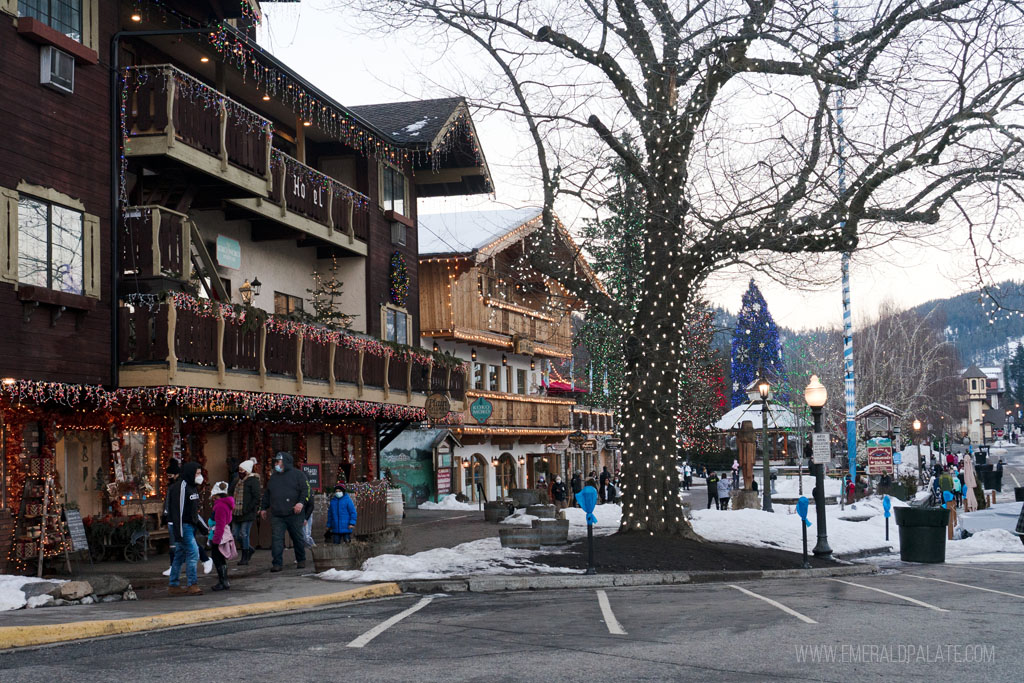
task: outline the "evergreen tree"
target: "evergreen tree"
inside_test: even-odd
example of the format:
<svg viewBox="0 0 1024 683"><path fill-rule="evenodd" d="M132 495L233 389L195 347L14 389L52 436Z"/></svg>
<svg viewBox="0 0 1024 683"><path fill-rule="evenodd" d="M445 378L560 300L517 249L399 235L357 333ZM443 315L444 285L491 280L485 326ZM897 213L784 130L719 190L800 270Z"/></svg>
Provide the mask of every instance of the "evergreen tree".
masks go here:
<svg viewBox="0 0 1024 683"><path fill-rule="evenodd" d="M1006 388L1009 394L1006 400L1020 403L1024 393L1024 344L1018 344L1012 357L1008 364L1004 364L1004 375L1006 383Z"/></svg>
<svg viewBox="0 0 1024 683"><path fill-rule="evenodd" d="M785 401L779 390L785 374L785 366L777 328L761 292L752 278L742 298L742 304L734 331L731 346L732 407L747 401L745 388L755 380L762 369L776 388L775 395Z"/></svg>
<svg viewBox="0 0 1024 683"><path fill-rule="evenodd" d="M352 324L354 317L339 310L343 284L338 278L338 265L336 257L332 257L332 264L328 271L329 277L326 281L317 269L312 274L314 287L306 291L312 295L309 300L313 310L313 319L317 322L328 326L346 328Z"/></svg>

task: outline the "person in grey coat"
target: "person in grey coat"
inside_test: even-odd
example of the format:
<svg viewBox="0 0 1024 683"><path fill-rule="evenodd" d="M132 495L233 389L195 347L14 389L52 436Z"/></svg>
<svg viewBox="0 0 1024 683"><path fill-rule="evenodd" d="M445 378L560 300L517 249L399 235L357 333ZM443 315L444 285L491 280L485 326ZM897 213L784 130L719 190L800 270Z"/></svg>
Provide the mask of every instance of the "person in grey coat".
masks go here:
<svg viewBox="0 0 1024 683"><path fill-rule="evenodd" d="M732 486L728 474L723 472L717 484L718 500L718 509L723 510L728 510L729 499Z"/></svg>
<svg viewBox="0 0 1024 683"><path fill-rule="evenodd" d="M305 568L304 511L308 504L309 489L305 474L300 470L295 468L292 455L286 452L278 452L274 459L274 468L263 494L260 515L265 519L269 511L271 519L272 539L271 543L272 557L272 572L282 571L283 560L284 536L286 529L291 538L294 549L297 568Z"/></svg>

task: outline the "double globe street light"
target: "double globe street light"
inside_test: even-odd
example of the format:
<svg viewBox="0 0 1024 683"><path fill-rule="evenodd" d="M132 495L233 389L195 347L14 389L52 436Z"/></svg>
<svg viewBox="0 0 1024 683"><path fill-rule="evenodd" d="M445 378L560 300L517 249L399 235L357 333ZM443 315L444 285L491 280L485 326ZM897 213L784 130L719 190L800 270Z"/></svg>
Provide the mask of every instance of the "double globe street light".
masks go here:
<svg viewBox="0 0 1024 683"><path fill-rule="evenodd" d="M831 555L832 551L829 545L827 537L826 517L824 487L824 473L825 465L821 463L815 463L815 487L814 494L817 525L817 542L812 552L816 557L825 557ZM804 391L804 398L812 413L814 434L819 434L823 432L822 417L822 411L828 397L826 388L820 382L816 375L812 375L809 383Z"/></svg>

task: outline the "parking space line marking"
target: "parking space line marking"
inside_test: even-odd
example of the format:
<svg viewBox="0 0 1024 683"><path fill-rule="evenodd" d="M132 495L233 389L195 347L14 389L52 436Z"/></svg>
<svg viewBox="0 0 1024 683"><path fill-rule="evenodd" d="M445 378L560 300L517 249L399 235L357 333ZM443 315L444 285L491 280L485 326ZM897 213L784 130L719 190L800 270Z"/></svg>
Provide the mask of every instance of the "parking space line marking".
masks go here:
<svg viewBox="0 0 1024 683"><path fill-rule="evenodd" d="M1002 573L1008 573L1018 575L1024 574L1024 572L986 568L965 564L953 564L947 563L947 566L952 566L954 567L975 570L981 570Z"/></svg>
<svg viewBox="0 0 1024 683"><path fill-rule="evenodd" d="M973 589L981 591L989 592L1024 599L1024 595L1017 594L980 587L931 577L920 576L911 574L906 574L915 578L930 580Z"/></svg>
<svg viewBox="0 0 1024 683"><path fill-rule="evenodd" d="M729 586L743 593L761 600L768 603L789 614L796 617L806 623L813 624L817 624L818 622L776 601L750 591L734 584L729 584Z"/></svg>
<svg viewBox="0 0 1024 683"><path fill-rule="evenodd" d="M829 580L847 585L865 589L881 593L893 597L898 598L917 605L940 612L946 612L950 611L906 596L874 587L842 580L833 578Z"/></svg>
<svg viewBox="0 0 1024 683"><path fill-rule="evenodd" d="M376 637L395 624L423 608L433 600L433 597L424 597L417 603L411 607L391 617L380 624L361 635L349 643L346 647L362 648Z"/></svg>
<svg viewBox="0 0 1024 683"><path fill-rule="evenodd" d="M603 590L597 590L596 592L604 620L610 634L617 635L627 635L627 633L613 614L606 592Z"/></svg>

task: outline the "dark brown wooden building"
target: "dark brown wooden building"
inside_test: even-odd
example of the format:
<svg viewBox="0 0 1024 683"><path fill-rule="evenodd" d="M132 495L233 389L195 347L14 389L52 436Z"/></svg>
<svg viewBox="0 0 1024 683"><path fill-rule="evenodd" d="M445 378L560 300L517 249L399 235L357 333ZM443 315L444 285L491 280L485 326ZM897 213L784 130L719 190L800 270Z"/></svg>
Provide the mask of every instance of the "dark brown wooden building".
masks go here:
<svg viewBox="0 0 1024 683"><path fill-rule="evenodd" d="M255 0L141 2L0 0L0 116L6 127L0 141L0 412L3 428L0 487L0 554L17 567L38 548L32 497L49 477L56 503L77 506L84 517L141 512L157 524L169 457L199 460L210 482L229 478L239 461L254 454L265 469L273 451L290 450L300 462L320 466L322 482L377 477L377 449L408 425L423 419L425 398L432 390L451 394L455 413L464 407L464 366L419 346L417 199L427 197L489 192L490 178L465 101L460 98L346 108L259 47L253 38L262 10Z"/></svg>

